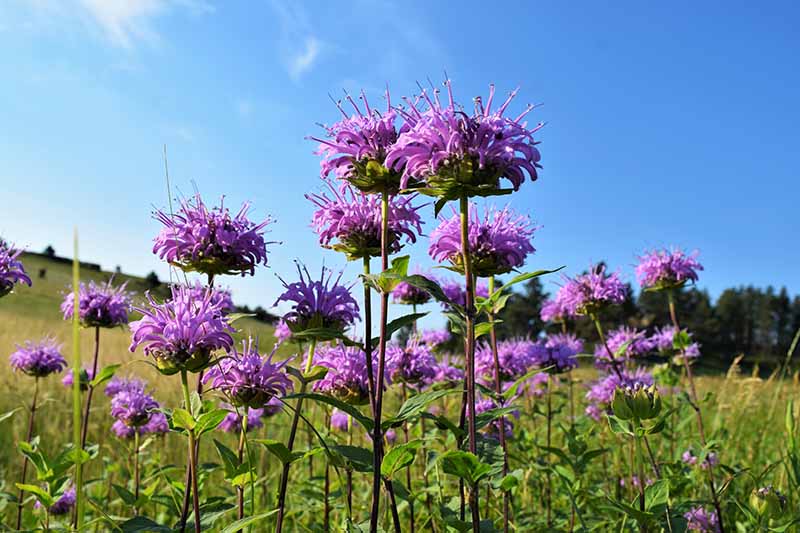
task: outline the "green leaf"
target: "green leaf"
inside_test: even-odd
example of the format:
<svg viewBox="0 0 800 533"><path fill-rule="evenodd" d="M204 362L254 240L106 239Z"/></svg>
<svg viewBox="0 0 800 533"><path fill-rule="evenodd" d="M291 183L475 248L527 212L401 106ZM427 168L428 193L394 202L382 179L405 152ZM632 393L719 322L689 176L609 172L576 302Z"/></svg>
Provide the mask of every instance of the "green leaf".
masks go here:
<svg viewBox="0 0 800 533"><path fill-rule="evenodd" d="M191 392L190 397L190 414L195 415L199 415L203 412L204 403L199 393L196 390Z"/></svg>
<svg viewBox="0 0 800 533"><path fill-rule="evenodd" d="M130 491L126 488L116 484L112 484L113 489L122 500L126 504L130 506L134 505L136 501L135 495Z"/></svg>
<svg viewBox="0 0 800 533"><path fill-rule="evenodd" d="M514 285L525 281L545 275L555 273L565 268L565 265L552 270L539 270L518 275L513 278L509 281L505 283L490 296L490 299L494 299L503 292Z"/></svg>
<svg viewBox="0 0 800 533"><path fill-rule="evenodd" d="M340 455L344 460L344 466L359 472L372 472L373 462L373 454L371 450L360 447L348 445L332 445L328 448L333 452Z"/></svg>
<svg viewBox="0 0 800 533"><path fill-rule="evenodd" d="M190 431L194 429L197 424L195 420L189 412L184 409L177 408L173 410L172 417L173 424L175 427L185 429Z"/></svg>
<svg viewBox="0 0 800 533"><path fill-rule="evenodd" d="M375 288L378 292L386 294L392 292L396 286L406 278L410 256L406 255L392 259L391 267L379 274L361 275L362 278L366 284Z"/></svg>
<svg viewBox="0 0 800 533"><path fill-rule="evenodd" d="M650 511L659 506L666 505L669 499L669 481L665 479L661 479L656 481L653 485L647 486L645 490L646 511Z"/></svg>
<svg viewBox="0 0 800 533"><path fill-rule="evenodd" d="M428 314L427 312L423 313L414 313L405 315L393 320L387 324L386 333L387 339L391 337L392 334L404 327L412 325L418 320ZM374 337L371 341L373 346L377 346L380 340L380 337Z"/></svg>
<svg viewBox="0 0 800 533"><path fill-rule="evenodd" d="M435 202L434 207L434 216L436 219L443 208L444 208L448 201L448 199L446 198L440 198Z"/></svg>
<svg viewBox="0 0 800 533"><path fill-rule="evenodd" d="M225 409L217 409L203 414L197 419L197 423L195 429L196 435L200 436L205 433L216 429L229 413L229 411Z"/></svg>
<svg viewBox="0 0 800 533"><path fill-rule="evenodd" d="M475 326L475 337L476 339L482 336L490 333L492 329L495 325L504 322L501 320L495 320L490 322L481 322Z"/></svg>
<svg viewBox="0 0 800 533"><path fill-rule="evenodd" d="M227 322L232 325L235 322L239 320L244 318L255 317L257 314L247 313L233 313L226 315Z"/></svg>
<svg viewBox="0 0 800 533"><path fill-rule="evenodd" d="M239 466L238 456L232 450L216 439L213 439L214 444L221 459L225 470L225 479L228 480L232 479L236 474L237 467Z"/></svg>
<svg viewBox="0 0 800 533"><path fill-rule="evenodd" d="M154 521L144 516L136 516L120 524L123 533L168 533L172 531L172 529L166 526L161 525Z"/></svg>
<svg viewBox="0 0 800 533"><path fill-rule="evenodd" d="M44 481L53 476L53 471L44 455L38 449L23 441L18 443L18 450L26 457L27 457L36 470L38 479Z"/></svg>
<svg viewBox="0 0 800 533"><path fill-rule="evenodd" d="M481 462L474 454L464 451L456 450L446 452L440 456L440 461L444 472L448 474L456 476L464 480L467 484L471 485L476 483L488 475L493 466Z"/></svg>
<svg viewBox="0 0 800 533"><path fill-rule="evenodd" d="M21 409L20 407L19 407L0 415L0 423L1 423L6 420L11 418L15 413Z"/></svg>
<svg viewBox="0 0 800 533"><path fill-rule="evenodd" d="M90 386L94 388L111 379L114 375L117 370L121 365L119 364L113 364L104 367L100 370L94 379L90 381Z"/></svg>
<svg viewBox="0 0 800 533"><path fill-rule="evenodd" d="M36 485L16 483L17 488L23 491L29 492L35 495L42 505L46 507L51 507L55 501L53 497L47 492L42 488Z"/></svg>
<svg viewBox="0 0 800 533"><path fill-rule="evenodd" d="M616 434L631 436L634 436L625 422L613 415L606 415L609 422L609 425L612 431Z"/></svg>
<svg viewBox="0 0 800 533"><path fill-rule="evenodd" d="M519 410L516 407L510 406L500 408L493 408L476 415L475 420L475 425L476 429L480 429L488 425L495 420Z"/></svg>
<svg viewBox="0 0 800 533"><path fill-rule="evenodd" d="M71 448L63 454L64 470L73 465L79 465L84 464L92 458L91 454L85 450L78 448Z"/></svg>
<svg viewBox="0 0 800 533"><path fill-rule="evenodd" d="M308 373L302 374L303 381L307 384L323 379L327 374L329 370L327 367L321 366L312 366Z"/></svg>
<svg viewBox="0 0 800 533"><path fill-rule="evenodd" d="M360 410L356 407L329 396L317 393L297 393L283 397L284 400L289 399L298 399L302 398L330 405L352 416L354 420L358 421L363 427L369 431L373 428L373 421L369 418L362 414Z"/></svg>
<svg viewBox="0 0 800 533"><path fill-rule="evenodd" d="M423 412L429 404L447 395L461 391L456 390L440 389L414 395L404 402L395 416L384 421L382 425L383 428L395 427L399 426L402 422L417 416Z"/></svg>
<svg viewBox="0 0 800 533"><path fill-rule="evenodd" d="M429 294L436 300L449 306L450 307L463 310L462 306L458 305L447 297L440 285L434 281L420 274L415 274L404 278L403 281L415 287L423 290Z"/></svg>
<svg viewBox="0 0 800 533"><path fill-rule="evenodd" d="M416 455L416 451L422 443L422 439L416 439L406 443L393 447L384 457L381 466L381 474L386 478L390 478L398 471L412 464Z"/></svg>
<svg viewBox="0 0 800 533"><path fill-rule="evenodd" d="M279 441L270 439L255 439L252 441L264 445L266 449L276 457L284 464L289 464L298 458L302 456L302 453L292 452L288 449L286 445Z"/></svg>
<svg viewBox="0 0 800 533"><path fill-rule="evenodd" d="M226 526L220 533L235 533L257 522L262 521L271 516L277 513L278 509L275 509L270 511L256 515L250 516L236 521Z"/></svg>

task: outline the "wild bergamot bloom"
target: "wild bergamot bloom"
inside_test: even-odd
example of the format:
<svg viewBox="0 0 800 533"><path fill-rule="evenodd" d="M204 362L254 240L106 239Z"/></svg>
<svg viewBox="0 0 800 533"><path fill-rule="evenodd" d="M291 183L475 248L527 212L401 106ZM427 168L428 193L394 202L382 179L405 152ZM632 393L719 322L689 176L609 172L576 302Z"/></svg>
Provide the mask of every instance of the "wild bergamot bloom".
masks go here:
<svg viewBox="0 0 800 533"><path fill-rule="evenodd" d="M388 376L392 382L401 382L413 385L427 384L437 375L438 365L429 346L421 343L417 338L411 337L404 346L393 344L387 345L386 364Z"/></svg>
<svg viewBox="0 0 800 533"><path fill-rule="evenodd" d="M273 221L269 218L259 223L251 221L247 215L250 205L246 201L234 216L224 204L224 197L219 206L208 208L197 193L193 198L182 200L179 210L173 214L157 211L155 216L164 226L155 239L153 251L160 258L186 271L194 271L212 276L226 274L253 275L258 264L267 265L267 244L264 239L265 228Z"/></svg>
<svg viewBox="0 0 800 533"><path fill-rule="evenodd" d="M67 363L60 351L60 347L54 339L50 338L46 338L37 343L30 340L21 345L16 345L16 351L10 355L10 364L15 371L20 371L27 375L34 377L45 377L53 373L58 373L63 371L67 367Z"/></svg>
<svg viewBox="0 0 800 533"><path fill-rule="evenodd" d="M504 382L513 381L522 376L532 368L537 363L537 355L541 348L537 343L528 339L518 338L498 342L497 347L500 380ZM483 379L486 383L493 384L495 379L496 372L493 352L490 344L485 342L477 346L475 358L475 369L476 375Z"/></svg>
<svg viewBox="0 0 800 533"><path fill-rule="evenodd" d="M31 279L27 274L21 261L18 259L22 252L21 250L16 250L0 238L0 297L7 295L12 291L15 284L20 283L24 283L31 287L32 284Z"/></svg>
<svg viewBox="0 0 800 533"><path fill-rule="evenodd" d="M319 280L313 280L305 267L297 266L300 280L292 283L287 283L281 280L286 290L276 300L275 305L281 302L292 302L292 309L283 316L283 320L294 334L309 330L318 328L342 331L356 321L359 315L359 308L348 287L339 284L342 273L334 281L332 272L323 266Z"/></svg>
<svg viewBox="0 0 800 533"><path fill-rule="evenodd" d="M573 315L591 315L595 313L609 305L620 304L624 301L628 294L628 288L622 281L617 273L607 274L605 265L591 265L587 274L579 275L573 278L565 278L565 283L559 292L559 297L566 311Z"/></svg>
<svg viewBox="0 0 800 533"><path fill-rule="evenodd" d="M219 308L214 302L212 290L207 290L202 297L196 297L188 287L175 287L171 288L172 298L162 303L155 301L151 295L146 294L149 306L135 309L143 315L142 319L131 323L132 339L129 351L133 351L140 345L144 345L144 353L154 358L159 369L166 374L173 374L183 370L198 372L206 367L213 351L221 349L228 350L234 345L231 335L234 330L228 323Z"/></svg>
<svg viewBox="0 0 800 533"><path fill-rule="evenodd" d="M445 295L449 300L458 305L464 306L466 301L466 292L464 282L463 280L456 280L446 279L441 283L441 287ZM487 298L489 295L487 282L485 280L479 279L474 287L476 297L480 297ZM444 303L443 307L447 307Z"/></svg>
<svg viewBox="0 0 800 533"><path fill-rule="evenodd" d="M424 89L417 102L425 101L427 108L418 108L414 103L402 112L406 124L397 140L388 151L385 165L389 170L403 173L400 185L404 189L416 181L424 184L420 191L426 194L452 200L463 197L488 196L508 192L501 189L501 179L509 180L514 191L519 189L526 177L536 180L540 157L533 135L542 125L529 128L523 118L534 108L530 105L514 119L503 115L518 91L513 91L500 107L492 109L495 87L491 85L485 107L480 97L475 99L474 111L470 115L456 103L453 97L451 83L447 80L448 103L443 106L435 90L432 99Z"/></svg>
<svg viewBox="0 0 800 533"><path fill-rule="evenodd" d="M230 411L217 428L223 431L233 433L240 433L242 429L242 412L247 408L247 424L246 431L248 432L263 427L264 423L262 419L264 415L264 409L255 409L247 407L241 407L238 413L234 407L227 403L223 403L219 406Z"/></svg>
<svg viewBox="0 0 800 533"><path fill-rule="evenodd" d="M251 338L242 342L242 352L232 349L228 356L221 358L218 363L209 369L203 379L204 383L209 383L211 387L223 393L234 406L247 406L255 409L263 407L275 396L284 396L292 387L292 383L284 371L287 361L276 363L272 362L272 355L263 358L258 352L255 342Z"/></svg>
<svg viewBox="0 0 800 533"><path fill-rule="evenodd" d="M126 291L126 284L115 286L109 281L105 283L96 283L91 280L88 284L80 283L78 293L78 300L79 322L86 327L95 327L110 328L128 323L128 314L131 308L131 294ZM72 320L74 309L74 292L68 292L60 306L65 320Z"/></svg>
<svg viewBox="0 0 800 533"><path fill-rule="evenodd" d="M698 278L698 271L703 270L703 266L697 261L698 252L687 254L679 249L668 250L664 249L649 251L640 257L640 262L636 268L636 275L642 288L648 290L657 290L678 288L689 282L696 282Z"/></svg>
<svg viewBox="0 0 800 533"><path fill-rule="evenodd" d="M350 404L359 405L367 403L369 396L369 380L366 365L366 356L363 350L357 347L347 346L340 344L333 346L322 346L317 349L315 365L327 368L327 372L323 379L314 382L313 387L314 391L323 393ZM373 368L378 366L373 352Z"/></svg>
<svg viewBox="0 0 800 533"><path fill-rule="evenodd" d="M608 332L607 341L608 348L613 356L614 362L603 344L599 343L595 345L595 367L603 369L609 369L612 364L619 365L638 357L641 357L653 351L655 347L652 337L648 337L645 331L627 326L622 326Z"/></svg>
<svg viewBox="0 0 800 533"><path fill-rule="evenodd" d="M371 108L363 91L360 96L364 106L363 111L349 94L344 97L353 109L352 114L348 113L340 102L335 102L343 118L331 126L322 125L326 133L325 138L310 137L320 143L317 154L322 156L321 167L321 176L325 177L332 173L338 178L345 180L364 193L396 193L401 187L401 170L389 169L385 164L387 153L397 140L398 132L396 127L397 113L392 107L388 89L385 94L386 102L386 110L382 112Z"/></svg>
<svg viewBox="0 0 800 533"><path fill-rule="evenodd" d="M430 293L405 281L400 281L392 291L393 302L408 305L422 305L429 302L432 299ZM423 276L432 281L436 281L435 277L431 274L427 272L423 272L419 269L415 269L414 274Z"/></svg>
<svg viewBox="0 0 800 533"><path fill-rule="evenodd" d="M319 236L319 242L324 247L345 253L348 259L352 260L367 257L376 257L381 255L381 225L382 221L381 200L375 195L367 195L357 191L345 183L337 187L324 179L330 193L309 194L305 196L317 207L312 218L312 227ZM389 253L398 253L405 243L414 243L421 230L422 221L417 211L421 207L413 207L412 202L413 196L395 196L390 199L387 219L389 235L388 246Z"/></svg>
<svg viewBox="0 0 800 533"><path fill-rule="evenodd" d="M159 405L152 396L142 389L132 387L121 390L111 398L111 415L125 425L134 428L141 427L149 422L152 414L155 410L159 408Z"/></svg>
<svg viewBox="0 0 800 533"><path fill-rule="evenodd" d="M527 256L535 251L531 243L535 229L528 217L516 214L508 206L500 210L493 207L487 208L480 218L475 204L470 204L468 235L468 241L474 275L485 278L506 273L523 266ZM461 221L460 214L454 211L452 216L442 221L438 227L432 231L430 236L429 255L435 260L441 263L446 261L463 274L463 258L461 238Z"/></svg>

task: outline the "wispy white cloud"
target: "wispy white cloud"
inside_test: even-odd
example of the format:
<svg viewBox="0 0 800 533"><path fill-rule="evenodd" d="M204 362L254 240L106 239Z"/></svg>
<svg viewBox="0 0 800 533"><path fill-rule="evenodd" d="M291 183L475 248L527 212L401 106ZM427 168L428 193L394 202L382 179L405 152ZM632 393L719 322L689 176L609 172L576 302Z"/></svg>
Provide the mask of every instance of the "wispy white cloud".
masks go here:
<svg viewBox="0 0 800 533"><path fill-rule="evenodd" d="M324 44L315 33L306 12L298 2L294 2L282 0L273 0L272 7L277 16L280 30L280 48L281 60L284 64L288 74L293 80L297 81L305 74L311 71L317 62L320 55L324 48Z"/></svg>

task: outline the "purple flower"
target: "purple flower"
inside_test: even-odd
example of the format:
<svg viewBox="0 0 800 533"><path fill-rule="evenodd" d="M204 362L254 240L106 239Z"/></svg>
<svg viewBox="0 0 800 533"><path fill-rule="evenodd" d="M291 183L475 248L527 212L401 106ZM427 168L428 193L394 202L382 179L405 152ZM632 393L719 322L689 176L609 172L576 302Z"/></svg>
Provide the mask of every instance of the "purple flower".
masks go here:
<svg viewBox="0 0 800 533"><path fill-rule="evenodd" d="M611 401L613 397L614 391L618 388L624 389L628 387L633 389L652 386L654 382L652 375L643 368L638 368L631 370L622 368L619 375L612 373L604 376L593 382L586 396L589 404L586 409L586 414L598 421L602 414L608 412Z"/></svg>
<svg viewBox="0 0 800 533"><path fill-rule="evenodd" d="M233 407L228 404L223 403L220 407L230 411L223 420L218 427L222 431L233 433L237 433L241 432L242 426L242 418ZM247 432L263 427L264 423L262 419L265 413L265 409L256 409L247 407ZM245 408L241 407L240 412Z"/></svg>
<svg viewBox="0 0 800 533"><path fill-rule="evenodd" d="M350 260L381 255L382 210L380 198L376 195L367 195L356 191L346 183L337 188L325 179L332 196L325 194L307 194L306 198L316 205L317 209L312 216L312 227L319 236L321 246L345 253ZM421 218L417 212L419 208L412 205L413 197L395 195L390 198L387 216L389 236L388 243L389 253L398 253L405 243L416 243L416 234L421 233Z"/></svg>
<svg viewBox="0 0 800 533"><path fill-rule="evenodd" d="M286 323L283 319L279 319L276 324L274 332L274 335L276 339L276 345L279 345L290 339L292 335L291 331Z"/></svg>
<svg viewBox="0 0 800 533"><path fill-rule="evenodd" d="M688 282L696 282L698 278L697 271L703 270L703 266L697 261L698 251L688 254L679 249L663 249L650 251L639 257L640 262L635 269L637 278L642 288L655 290L681 287Z"/></svg>
<svg viewBox="0 0 800 533"><path fill-rule="evenodd" d="M555 334L551 334L546 337L545 342L546 346L551 347L562 347L568 349L574 355L580 354L584 349L584 344L582 339L571 333L559 333Z"/></svg>
<svg viewBox="0 0 800 533"><path fill-rule="evenodd" d="M650 337L653 347L664 353L670 353L674 351L674 344L675 336L678 330L672 325L657 329L655 333ZM694 342L685 347L683 354L676 355L676 358L680 358L683 355L691 359L696 358L700 356L700 343ZM687 332L691 339L691 332ZM682 361L677 362L682 364Z"/></svg>
<svg viewBox="0 0 800 533"><path fill-rule="evenodd" d="M498 358L500 373L500 380L504 382L518 379L531 369L538 361L542 346L530 340L519 338L501 341L497 345ZM475 357L476 375L484 379L486 383L494 384L495 368L494 356L490 344L482 342L477 348Z"/></svg>
<svg viewBox="0 0 800 533"><path fill-rule="evenodd" d="M430 294L426 291L404 281L397 284L392 292L393 302L408 305L422 305L429 302L431 298ZM435 278L429 273L424 273L417 269L414 273L418 275L422 275L430 280L435 281Z"/></svg>
<svg viewBox="0 0 800 533"><path fill-rule="evenodd" d="M696 531L702 533L716 533L720 531L717 521L716 514L707 512L703 507L693 507L683 516L687 521L687 531Z"/></svg>
<svg viewBox="0 0 800 533"><path fill-rule="evenodd" d="M300 281L289 284L281 280L286 290L276 301L275 305L283 301L288 302L293 302L293 308L282 317L293 333L298 333L306 330L319 328L332 329L343 331L346 327L353 324L358 317L359 308L348 287L339 284L342 273L331 283L333 273L323 266L321 273L320 280L313 282L307 269L298 265L297 269L300 276Z"/></svg>
<svg viewBox="0 0 800 533"><path fill-rule="evenodd" d="M341 344L334 346L320 346L316 352L316 365L327 368L328 372L323 379L314 382L313 391L324 393L347 403L355 405L365 404L369 399L368 377L365 352L358 348ZM373 368L378 365L373 354Z"/></svg>
<svg viewBox="0 0 800 533"><path fill-rule="evenodd" d="M401 382L413 385L417 385L429 382L436 376L438 366L429 346L420 343L418 339L411 337L404 347L394 344L387 346L386 365L389 378L392 382Z"/></svg>
<svg viewBox="0 0 800 533"><path fill-rule="evenodd" d="M463 280L446 280L442 282L441 288L449 300L458 305L464 306L466 301L466 292ZM479 280L475 285L475 296L486 298L489 296L487 283L483 280Z"/></svg>
<svg viewBox="0 0 800 533"><path fill-rule="evenodd" d="M713 467L719 464L719 458L715 452L708 452L705 457L700 466L704 470L709 468L709 466ZM690 448L682 453L682 462L690 466L696 466L698 462L698 457L695 455L693 450Z"/></svg>
<svg viewBox="0 0 800 533"><path fill-rule="evenodd" d="M621 304L628 295L628 288L620 279L617 273L606 274L606 267L602 265L590 265L589 273L570 278L564 278L566 283L559 292L558 298L560 298L565 310L571 315L591 315L608 305Z"/></svg>
<svg viewBox="0 0 800 533"><path fill-rule="evenodd" d="M108 397L112 397L123 391L135 390L144 392L146 385L144 381L137 378L122 378L114 376L107 384L104 390L104 394Z"/></svg>
<svg viewBox="0 0 800 533"><path fill-rule="evenodd" d="M536 398L542 397L546 392L549 379L549 374L545 372L541 372L536 374L526 381L528 393L532 396Z"/></svg>
<svg viewBox="0 0 800 533"><path fill-rule="evenodd" d="M431 381L434 385L438 385L446 387L453 387L463 382L464 378L464 371L456 365L450 356L445 355L437 365L435 374Z"/></svg>
<svg viewBox="0 0 800 533"><path fill-rule="evenodd" d="M91 281L87 284L81 283L78 292L79 321L86 327L97 327L110 328L128 323L128 313L131 307L131 295L126 290L126 284L114 287L110 281L100 284ZM74 309L74 292L68 292L60 306L65 320L72 320Z"/></svg>
<svg viewBox="0 0 800 533"><path fill-rule="evenodd" d="M557 294L555 298L546 300L541 306L540 315L541 320L547 322L563 322L566 318L570 317L569 311L565 308L563 300L559 299Z"/></svg>
<svg viewBox="0 0 800 533"><path fill-rule="evenodd" d="M206 292L210 292L211 305L217 308L223 314L227 314L236 310L236 306L233 302L231 290L217 287L209 288L198 280L191 284L186 285L193 298L198 299L204 299Z"/></svg>
<svg viewBox="0 0 800 533"><path fill-rule="evenodd" d="M384 434L384 438L389 445L394 445L397 439L397 434L395 430L393 429L388 429Z"/></svg>
<svg viewBox="0 0 800 533"><path fill-rule="evenodd" d="M15 284L20 283L24 283L31 287L32 284L31 279L27 274L21 261L18 259L22 252L21 250L16 250L0 238L0 297L7 295L11 292Z"/></svg>
<svg viewBox="0 0 800 533"><path fill-rule="evenodd" d="M545 342L539 342L537 351L535 354L535 364L542 369L551 374L558 374L570 371L578 366L577 355L582 349L582 342L574 336L566 334L567 335L552 335L547 338Z"/></svg>
<svg viewBox="0 0 800 533"><path fill-rule="evenodd" d="M386 192L393 193L399 189L400 174L384 167L387 152L397 139L398 133L395 126L397 116L396 111L392 109L388 89L385 94L387 106L386 112L381 113L371 108L363 92L360 97L366 107L363 112L348 93L345 98L355 111L351 116L345 111L340 102L335 103L344 118L331 126L323 126L326 132L326 139L311 138L320 143L317 154L322 156L321 167L321 176L326 178L332 171L337 178L346 180L365 193Z"/></svg>
<svg viewBox="0 0 800 533"><path fill-rule="evenodd" d="M330 423L331 428L339 431L348 432L350 428L350 418L348 414L335 408L334 408L331 414Z"/></svg>
<svg viewBox="0 0 800 533"><path fill-rule="evenodd" d="M527 175L535 181L540 155L532 136L542 125L529 129L523 119L534 107L530 106L514 119L504 116L504 112L517 92L512 92L504 103L494 111L491 107L494 96L494 85L490 86L489 96L485 108L481 99L476 97L474 114L469 115L456 105L452 95L451 84L448 79L445 83L449 98L448 105L442 107L436 90L432 100L424 89L421 95L429 107L421 112L414 103L409 101L410 108L401 111L408 124L386 156L386 168L397 171L403 171L401 187L406 188L410 179L424 182L429 194L452 199L466 194L470 196L497 194L501 177L509 180L514 190L518 190Z"/></svg>
<svg viewBox="0 0 800 533"><path fill-rule="evenodd" d="M418 335L420 342L435 348L436 347L448 343L452 338L452 334L446 329L440 329L436 330L423 330Z"/></svg>
<svg viewBox="0 0 800 533"><path fill-rule="evenodd" d="M122 390L112 397L111 404L111 416L131 427L139 427L144 425L149 421L151 414L154 410L159 408L159 404L148 394L143 390L132 388Z"/></svg>
<svg viewBox="0 0 800 533"><path fill-rule="evenodd" d="M509 439L513 438L513 434L514 424L510 417L519 418L519 412L515 410L510 413L511 417L507 415L502 418L498 418L492 421L489 425L485 426L484 431L493 436L498 437L502 427L505 438ZM475 412L478 414L500 407L491 399L483 399L475 403Z"/></svg>
<svg viewBox="0 0 800 533"><path fill-rule="evenodd" d="M152 411L148 421L143 425L134 428L125 424L122 420L115 421L111 428L118 438L127 439L132 439L137 432L140 436L151 434L164 434L169 432L169 427L167 419L164 413L157 411Z"/></svg>
<svg viewBox="0 0 800 533"><path fill-rule="evenodd" d="M220 390L235 406L247 406L254 409L261 408L275 396L284 396L292 387L292 383L283 368L289 360L274 364L271 356L264 358L258 353L257 348L252 338L242 342L242 352L238 352L234 347L229 356L220 359L216 365L209 369L203 379L203 383L210 383L212 388Z"/></svg>
<svg viewBox="0 0 800 533"><path fill-rule="evenodd" d="M234 330L226 321L220 310L213 302L213 291L207 290L201 299L194 297L191 290L185 287L171 287L172 299L159 304L147 293L149 308L136 308L143 315L143 319L131 323L132 341L129 350L133 351L140 345L144 344L144 353L155 358L157 364L162 373L173 374L183 369L196 372L204 368L207 364L213 351L220 349L229 350L233 344L231 334Z"/></svg>
<svg viewBox="0 0 800 533"><path fill-rule="evenodd" d="M186 271L195 271L208 275L232 274L253 275L257 264L267 265L267 252L263 229L273 221L269 218L258 224L248 219L247 214L251 204L245 202L236 215L232 215L222 199L219 206L209 209L197 193L193 198L182 200L178 212L174 214L157 211L154 216L165 226L155 239L153 251L160 258Z"/></svg>
<svg viewBox="0 0 800 533"><path fill-rule="evenodd" d="M80 389L84 391L88 390L89 382L94 379L94 372L92 368L84 366L81 370L79 375ZM73 370L69 369L65 374L61 381L63 386L70 388L73 386Z"/></svg>
<svg viewBox="0 0 800 533"><path fill-rule="evenodd" d="M535 251L531 243L535 229L527 216L515 214L508 206L499 211L493 207L485 209L482 220L478 215L477 206L471 202L469 210L468 240L474 275L485 278L506 273L523 265L527 256ZM429 256L441 263L447 261L463 273L463 263L460 214L454 211L453 216L442 221L430 235Z"/></svg>
<svg viewBox="0 0 800 533"><path fill-rule="evenodd" d="M48 513L52 516L59 516L64 515L70 512L74 506L76 501L76 490L71 484L48 509ZM37 500L34 506L37 510L42 508L42 504Z"/></svg>
<svg viewBox="0 0 800 533"><path fill-rule="evenodd" d="M53 373L61 372L67 367L67 363L60 351L60 345L52 338L45 338L39 342L27 341L22 345L17 344L15 352L10 355L10 364L15 371L20 371L30 376L37 377L45 377Z"/></svg>
<svg viewBox="0 0 800 533"><path fill-rule="evenodd" d="M637 329L626 326L622 326L609 332L607 339L608 347L614 356L615 364L619 364L650 353L655 347L651 338L647 336L645 332ZM612 361L606 347L601 343L595 344L595 367L603 369L609 369L612 364Z"/></svg>

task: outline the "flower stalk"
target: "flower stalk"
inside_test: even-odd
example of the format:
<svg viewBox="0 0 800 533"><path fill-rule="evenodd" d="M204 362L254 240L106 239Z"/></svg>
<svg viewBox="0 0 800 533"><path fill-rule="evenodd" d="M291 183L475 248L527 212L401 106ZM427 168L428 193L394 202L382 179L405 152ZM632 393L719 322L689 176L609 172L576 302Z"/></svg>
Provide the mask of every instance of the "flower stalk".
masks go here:
<svg viewBox="0 0 800 533"><path fill-rule="evenodd" d="M199 508L198 482L196 458L195 452L196 448L196 441L193 429L188 431L188 465L191 488L194 517L194 528L196 533L201 533L200 515ZM183 368L180 372L181 376L182 387L186 409L194 417L191 401L188 383L187 371Z"/></svg>
<svg viewBox="0 0 800 533"><path fill-rule="evenodd" d="M28 428L26 442L29 444L33 436L34 426L34 422L37 405L39 379L37 376L34 380L34 391L31 403ZM23 512L23 503L24 491L20 490L19 492L16 525L17 530L21 529L22 516ZM23 462L21 480L20 484L25 484L28 464L28 457L24 455Z"/></svg>

